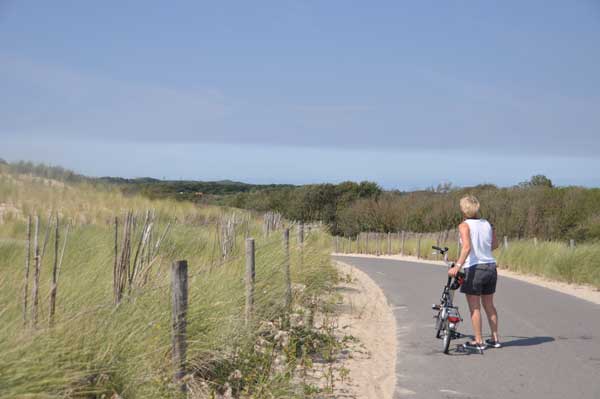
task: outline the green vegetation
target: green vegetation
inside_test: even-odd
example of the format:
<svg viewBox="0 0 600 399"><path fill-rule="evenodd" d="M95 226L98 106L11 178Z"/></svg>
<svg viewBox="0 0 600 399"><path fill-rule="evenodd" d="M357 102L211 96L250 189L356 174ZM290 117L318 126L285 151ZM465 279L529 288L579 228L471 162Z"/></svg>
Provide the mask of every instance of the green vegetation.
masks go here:
<svg viewBox="0 0 600 399"><path fill-rule="evenodd" d="M306 186L294 189L284 195L287 200L281 200L282 194L266 192L238 194L225 203L238 207L253 209L269 207L283 213L286 217L311 219L326 216L322 220L328 224L332 234L353 237L363 231L391 232L404 231L425 232L437 232L456 228L462 219L458 206L459 199L467 193L476 195L482 203L482 214L494 224L500 237L506 235L512 238L538 238L542 240L562 240L575 239L579 242L600 240L600 189L590 189L578 187L552 187L545 184L535 184L542 178L534 177L533 182L506 188L500 188L490 185L454 189L447 187L440 187L435 190L408 192L383 192L374 186L363 195L349 195L342 187L352 186L350 182L337 185Z"/></svg>
<svg viewBox="0 0 600 399"><path fill-rule="evenodd" d="M291 337L286 341L280 339L283 328L285 280L282 266L285 258L280 230L264 238L261 219L246 212L171 200L151 200L140 195L124 196L119 189L97 186L86 179L68 178L77 184L67 184L46 178L0 173L0 291L0 398L57 398L62 397L109 398L115 393L128 398L156 398L179 397L172 381L171 349L170 266L175 259L187 259L189 264L188 374L185 378L192 398L212 397L215 393L229 390L242 397L264 398L281 397L304 397L305 386L293 377L299 364L307 364L311 350L330 350L327 336L315 335L300 321L283 334ZM140 216L148 209L154 210L159 231L164 231L168 221L177 220L162 245L146 281L133 289L117 307L113 304L114 217L123 215L130 208ZM72 223L59 278L55 324L49 327L48 299L54 250L52 229L41 268L39 323L32 327L30 299L27 326L23 325L22 305L27 215L41 215L40 240L44 239L48 213L58 212L62 225ZM331 245L328 235L313 229L307 236L302 252L293 233L291 240L291 268L294 287L293 316L299 320L330 290L337 277L328 257ZM247 327L244 322L244 267L243 244L246 233L257 238L255 318ZM236 214L234 246L228 258L224 259L220 248L223 220L230 220ZM141 227L139 222L133 237L139 237ZM283 361L276 362L280 353L287 353Z"/></svg>
<svg viewBox="0 0 600 399"><path fill-rule="evenodd" d="M309 185L302 186L282 185L255 185L226 181L218 182L164 181L153 179L88 178L62 168L19 162L10 164L0 164L0 169L66 181L84 181L95 186L101 185L116 186L127 195L140 194L151 199L166 198L219 205L258 211L277 211L289 220L320 221L325 223L332 234L353 237L363 231L396 232L401 230L419 232L437 232L455 228L461 220L458 204L459 198L468 193L478 196L482 204L482 214L494 224L499 235L522 239L536 237L541 240L562 240L575 239L579 242L592 242L600 240L600 188L554 187L550 179L541 175L533 176L530 180L511 187L501 188L488 184L462 188L453 188L451 184L443 184L429 190L408 192L382 190L377 184L371 182Z"/></svg>
<svg viewBox="0 0 600 399"><path fill-rule="evenodd" d="M522 240L510 240L507 248L502 245L494 253L500 268L508 269L519 273L535 275L562 282L591 285L600 290L600 245L596 243L586 243L578 245L574 248L570 248L567 242ZM420 252L418 252L419 246L416 234L406 234L403 254L407 256L418 256L422 259L435 260L441 260L441 256L433 253L431 246L437 245L449 247L449 259L456 259L458 254L456 231L453 235L437 234L421 234L420 245ZM366 239L366 234L362 233L358 239L337 237L337 248L340 253L361 253L373 255L383 255L388 254L387 234L381 234L378 240L375 234L371 234L368 243ZM402 243L401 236L393 233L390 237L391 249L390 254L400 254L402 250Z"/></svg>
<svg viewBox="0 0 600 399"><path fill-rule="evenodd" d="M573 249L561 242L539 242L536 246L532 240L512 241L507 248L496 251L496 256L500 267L526 274L531 274L569 283L588 284L600 289L600 244L584 244L578 245Z"/></svg>

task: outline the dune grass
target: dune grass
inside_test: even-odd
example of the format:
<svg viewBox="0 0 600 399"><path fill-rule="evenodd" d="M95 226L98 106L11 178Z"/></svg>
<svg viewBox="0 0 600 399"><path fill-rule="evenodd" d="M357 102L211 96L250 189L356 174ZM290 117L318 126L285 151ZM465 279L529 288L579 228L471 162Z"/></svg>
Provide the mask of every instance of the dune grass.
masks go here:
<svg viewBox="0 0 600 399"><path fill-rule="evenodd" d="M520 273L531 274L569 283L588 284L600 289L600 243L586 243L578 245L574 248L570 248L565 242L540 242L536 244L531 240L511 241L507 248L501 248L495 252L500 267L515 271Z"/></svg>
<svg viewBox="0 0 600 399"><path fill-rule="evenodd" d="M0 231L0 398L54 398L63 397L110 398L115 392L125 398L161 398L178 397L178 391L172 383L171 344L170 265L174 260L186 259L189 265L188 374L187 379L191 397L209 397L226 384L235 384L239 394L255 397L301 397L289 372L274 372L269 358L256 348L259 327L263 321L279 320L284 313L284 255L281 230L264 237L259 216L216 207L197 207L188 203L172 201L151 201L138 196L126 197L116 191L83 185L72 186L27 176L0 175L0 204L8 204L13 211L4 214ZM116 307L113 302L112 277L114 234L112 220L129 209L142 213L148 208L156 211L159 232L173 219L177 220L161 248L146 284L135 289ZM31 298L26 326L22 314L26 226L26 215L39 214L41 218L40 239L44 236L48 212L57 211L63 223L72 223L58 285L56 323L49 328L48 307L53 245L48 245L42 262L40 296L40 313L38 327L31 326ZM294 295L294 307L302 311L304 304L330 287L337 277L329 259L330 238L324 233L314 230L307 234L304 246L300 248L294 228L291 238L291 260L292 282L303 287ZM244 325L244 240L247 235L256 238L256 283L255 314L252 324ZM223 260L219 247L219 221L236 212L242 221L236 230L233 252ZM231 381L232 372L239 372L239 377ZM33 287L29 282L29 298Z"/></svg>

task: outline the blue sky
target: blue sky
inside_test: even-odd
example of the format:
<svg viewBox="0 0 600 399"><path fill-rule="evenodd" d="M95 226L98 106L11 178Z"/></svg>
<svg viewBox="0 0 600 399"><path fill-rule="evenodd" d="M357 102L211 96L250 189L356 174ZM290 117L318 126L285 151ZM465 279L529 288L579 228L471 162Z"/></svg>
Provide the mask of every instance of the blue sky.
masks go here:
<svg viewBox="0 0 600 399"><path fill-rule="evenodd" d="M369 179L391 188L416 189L447 181L460 185L487 182L508 186L542 172L559 184L600 185L600 4L597 0L563 1L388 1L362 2L340 1L208 2L100 1L0 1L0 157L11 160L26 159L64 165L90 175L145 176L209 180L226 178L254 182L280 182L301 183Z"/></svg>

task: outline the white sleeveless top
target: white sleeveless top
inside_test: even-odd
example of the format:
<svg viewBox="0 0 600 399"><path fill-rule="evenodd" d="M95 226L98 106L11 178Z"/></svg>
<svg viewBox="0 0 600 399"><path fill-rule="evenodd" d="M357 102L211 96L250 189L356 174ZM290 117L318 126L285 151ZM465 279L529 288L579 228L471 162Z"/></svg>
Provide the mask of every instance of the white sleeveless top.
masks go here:
<svg viewBox="0 0 600 399"><path fill-rule="evenodd" d="M493 241L492 227L488 221L484 219L466 219L465 222L469 225L471 244L471 250L464 263L463 268L467 268L478 264L497 263L492 253L492 239Z"/></svg>

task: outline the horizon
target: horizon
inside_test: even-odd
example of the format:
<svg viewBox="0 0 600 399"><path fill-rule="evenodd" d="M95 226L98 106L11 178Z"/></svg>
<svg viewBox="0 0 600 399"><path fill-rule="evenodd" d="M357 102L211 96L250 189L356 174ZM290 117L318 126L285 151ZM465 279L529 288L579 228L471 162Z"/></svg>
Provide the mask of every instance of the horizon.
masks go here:
<svg viewBox="0 0 600 399"><path fill-rule="evenodd" d="M41 5L12 1L0 2L0 35L4 40L0 56L0 83L3 87L0 111L0 140L8 161L24 159L63 166L91 176L151 176L159 178L214 181L225 179L263 184L295 184L370 180L390 189L413 190L448 182L465 187L483 182L509 187L538 173L547 176L557 185L599 187L600 149L600 51L600 3L589 1L563 3L542 1L457 5L422 2L407 5L389 1L367 6L336 1L321 3L282 1L261 5L251 4L182 2L175 7L137 1L95 4L61 1Z"/></svg>
<svg viewBox="0 0 600 399"><path fill-rule="evenodd" d="M76 170L70 169L58 164L43 163L24 159L15 160L11 161L4 157L0 156L0 161L3 160L12 164L22 162L49 167L57 167L62 168L81 176L85 178L100 179L114 179L137 180L150 179L159 182L171 182L175 183L182 182L207 183L230 183L261 186L262 185L291 186L300 187L306 185L318 185L331 184L335 185L347 182L357 183L366 182L374 183L386 191L412 192L436 190L438 186L448 185L450 191L455 190L466 189L486 185L492 185L498 188L511 188L530 181L532 177L541 175L549 179L552 183L553 187L559 188L580 187L592 189L600 187L578 185L574 184L561 185L555 183L551 176L536 174L514 183L506 185L499 185L492 183L483 181L469 185L458 185L449 181L442 181L426 187L416 187L409 189L403 189L396 187L387 187L376 181L366 180L319 181L299 184L284 182L259 182L245 181L230 179L216 179L212 180L194 179L172 179L164 177L146 176L95 175L88 175Z"/></svg>

